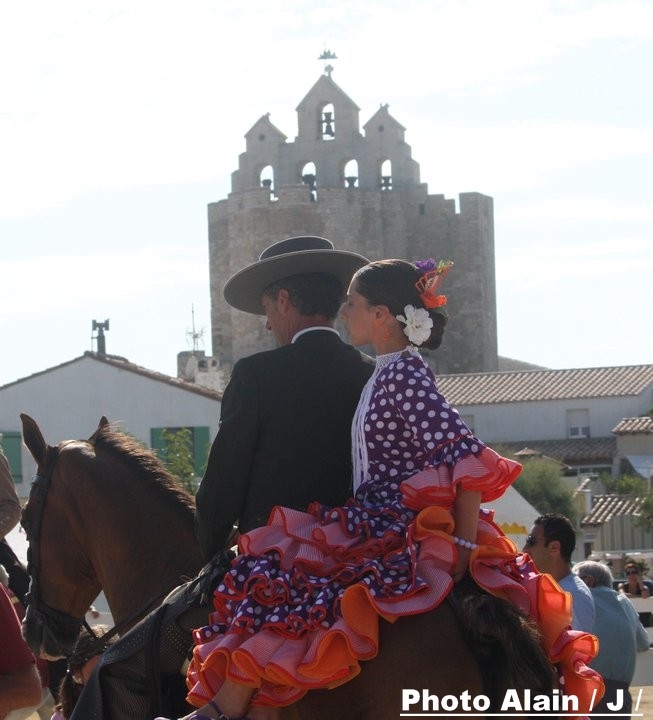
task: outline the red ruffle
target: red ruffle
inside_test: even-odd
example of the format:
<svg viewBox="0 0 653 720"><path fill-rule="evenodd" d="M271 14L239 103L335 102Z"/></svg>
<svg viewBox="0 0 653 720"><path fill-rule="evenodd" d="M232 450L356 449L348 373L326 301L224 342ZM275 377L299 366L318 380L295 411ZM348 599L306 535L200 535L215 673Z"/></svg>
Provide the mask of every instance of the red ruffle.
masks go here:
<svg viewBox="0 0 653 720"><path fill-rule="evenodd" d="M376 538L347 532L345 510L336 508L327 521L319 519L317 507L306 513L279 507L275 508L267 525L240 537L240 548L243 555L257 557L274 550L279 555L280 568L298 573L299 579L318 576L340 579L351 574L351 583L340 596L340 617L334 624L322 623L320 613L275 624L273 619L256 631L245 623L220 633L218 623L229 624L232 606L246 597L242 586L227 575L223 589L216 592L210 625L195 632L196 644L188 673L189 701L199 706L214 696L226 678L257 689L252 705L285 707L299 699L310 689L336 687L360 673L360 662L377 655L379 617L392 621L401 616L431 611L445 598L452 586L451 574L457 557L452 535L454 524L450 511L456 486L482 491L483 501L498 498L519 472L520 466L485 447L479 455L464 457L453 467L453 477L446 466L421 472L404 481L400 487L405 505L418 513L400 538L395 531ZM566 694L576 694L585 713L594 689L602 697L602 680L587 664L598 652L596 637L570 631L570 599L548 575L538 575L529 557L521 554L492 520L492 514L483 511L479 518L476 549L471 553L470 570L477 583L493 594L505 598L538 622L546 651L563 674ZM373 595L365 584L357 581L356 568L372 558L391 558L393 553L410 551L413 580L410 590L387 596ZM266 604L285 606L288 589L262 576L251 585Z"/></svg>

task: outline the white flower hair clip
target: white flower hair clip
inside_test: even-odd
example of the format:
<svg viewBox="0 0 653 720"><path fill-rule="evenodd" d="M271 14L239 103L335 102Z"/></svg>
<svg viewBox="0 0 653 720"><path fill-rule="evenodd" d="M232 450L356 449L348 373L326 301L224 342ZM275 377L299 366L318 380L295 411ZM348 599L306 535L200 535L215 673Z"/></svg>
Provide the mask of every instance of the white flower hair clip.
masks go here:
<svg viewBox="0 0 653 720"><path fill-rule="evenodd" d="M405 325L403 331L411 343L418 346L429 339L433 325L433 321L428 312L423 308L416 308L412 305L408 305L404 307L404 315L398 314L396 318L399 322Z"/></svg>

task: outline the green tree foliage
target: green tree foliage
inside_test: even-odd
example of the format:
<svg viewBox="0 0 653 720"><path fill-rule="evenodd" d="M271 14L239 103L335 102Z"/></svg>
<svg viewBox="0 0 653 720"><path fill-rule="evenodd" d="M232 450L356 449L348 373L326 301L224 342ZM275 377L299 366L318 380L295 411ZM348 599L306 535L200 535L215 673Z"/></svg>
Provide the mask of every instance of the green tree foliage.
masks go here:
<svg viewBox="0 0 653 720"><path fill-rule="evenodd" d="M640 497L647 494L646 482L641 477L630 475L622 475L616 478L612 478L609 474L606 473L601 475L601 480L608 493L622 495L628 495L636 497Z"/></svg>
<svg viewBox="0 0 653 720"><path fill-rule="evenodd" d="M193 451L193 439L191 430L187 427L174 431L163 429L161 436L166 445L163 452L165 465L171 473L176 477L180 485L191 494L195 494L198 484L196 480Z"/></svg>
<svg viewBox="0 0 653 720"><path fill-rule="evenodd" d="M639 509L638 516L635 518L634 523L637 527L641 527L647 530L653 530L653 494L647 492Z"/></svg>
<svg viewBox="0 0 653 720"><path fill-rule="evenodd" d="M515 489L541 514L550 513L557 513L568 517L574 525L578 522L578 513L574 502L572 493L564 483L560 475L559 465L551 460L539 458L532 458L524 462L522 473L514 484Z"/></svg>

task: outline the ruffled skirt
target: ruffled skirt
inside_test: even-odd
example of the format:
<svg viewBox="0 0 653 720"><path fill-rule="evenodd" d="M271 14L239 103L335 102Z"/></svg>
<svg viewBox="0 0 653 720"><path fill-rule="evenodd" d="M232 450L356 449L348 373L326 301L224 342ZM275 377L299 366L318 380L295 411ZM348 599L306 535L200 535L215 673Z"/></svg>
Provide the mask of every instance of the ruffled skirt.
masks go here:
<svg viewBox="0 0 653 720"><path fill-rule="evenodd" d="M252 706L284 706L294 703L310 689L336 687L360 673L360 661L377 656L379 616L391 622L399 617L434 610L450 591L457 550L452 538L454 523L449 509L453 501L451 478L438 482L436 470L428 470L396 484L388 483L378 490L362 487L356 498L341 508L329 509L315 503L306 513L277 506L266 525L240 537L240 554L214 594L214 608L207 626L194 631L195 646L188 674L189 702L199 706L215 695L226 678L255 689ZM570 630L571 600L548 575L538 574L527 554L523 556L493 521L491 511L481 511L476 542L470 561L470 571L476 582L490 593L508 600L538 623L546 652L561 674L565 693L578 696L582 712L586 711L593 691L602 696L602 679L586 665L599 651L596 637ZM493 469L479 472L479 458L472 457L465 473L465 461L458 463L465 485L481 484L482 472L496 474L496 453L485 447L481 457Z"/></svg>

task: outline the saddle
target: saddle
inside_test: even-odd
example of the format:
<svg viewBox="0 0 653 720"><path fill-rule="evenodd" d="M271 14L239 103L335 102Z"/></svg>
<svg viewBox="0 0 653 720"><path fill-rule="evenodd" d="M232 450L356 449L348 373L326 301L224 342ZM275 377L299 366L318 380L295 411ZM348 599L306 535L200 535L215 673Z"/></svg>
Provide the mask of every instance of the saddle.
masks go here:
<svg viewBox="0 0 653 720"><path fill-rule="evenodd" d="M186 691L184 668L193 646L192 630L205 624L212 606L211 601L213 590L228 570L234 555L229 551L218 555L200 571L196 577L172 590L160 605L105 651L89 682L82 693L70 720L121 720L134 717L179 716L186 714L190 708L184 701Z"/></svg>

